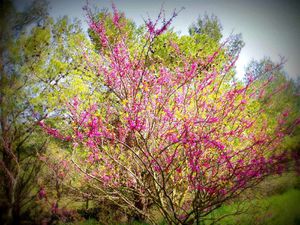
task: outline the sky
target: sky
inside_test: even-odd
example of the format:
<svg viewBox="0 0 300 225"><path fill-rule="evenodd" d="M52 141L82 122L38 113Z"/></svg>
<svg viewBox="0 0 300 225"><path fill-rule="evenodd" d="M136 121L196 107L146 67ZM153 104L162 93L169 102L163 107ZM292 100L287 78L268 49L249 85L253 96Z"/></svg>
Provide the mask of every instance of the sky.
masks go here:
<svg viewBox="0 0 300 225"><path fill-rule="evenodd" d="M270 57L274 62L279 62L282 55L287 61L284 68L290 78L297 79L300 75L300 1L294 0L163 0L113 0L118 9L124 12L126 16L131 19L138 25L143 24L143 18L151 17L155 18L159 12L162 4L167 13L172 13L174 9L186 8L175 18L173 23L174 31L179 32L183 35L188 34L188 28L197 18L205 13L217 15L223 27L223 37L225 38L232 34L241 33L246 46L242 50L236 65L237 73L238 77L242 77L246 67L251 60L259 60L265 57ZM71 18L77 17L82 20L83 28L87 27L86 22L82 8L85 4L87 0L50 0L50 16L57 17L67 15ZM100 8L111 8L111 0L89 0L90 5L94 5ZM15 0L16 7L21 8L33 0Z"/></svg>

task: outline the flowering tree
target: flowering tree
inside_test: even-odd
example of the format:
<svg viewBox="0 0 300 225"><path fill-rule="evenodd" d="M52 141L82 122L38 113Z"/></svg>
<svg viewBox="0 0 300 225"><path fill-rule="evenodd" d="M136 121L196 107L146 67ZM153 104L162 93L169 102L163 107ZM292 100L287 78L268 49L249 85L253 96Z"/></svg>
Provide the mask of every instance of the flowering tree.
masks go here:
<svg viewBox="0 0 300 225"><path fill-rule="evenodd" d="M288 130L284 123L288 112L282 112L276 122L268 119L258 100L264 95L262 90L271 82L271 78L257 86L251 73L247 75L247 82L233 82L232 71L236 58L226 55L226 43L207 56L187 55L178 43L169 38L164 44L176 56L174 61L163 59L158 61L153 47L156 42L172 33L168 28L177 12L167 21L161 12L156 21L149 20L145 21L146 31L135 44L128 39L122 14L113 6L113 15L107 14L98 19L88 11L89 26L98 37L100 61L90 60L87 54L84 55L91 66L97 69L98 74L104 82L103 89L110 96L96 102L89 107L83 106L83 100L75 98L68 103L69 117L72 123L72 131L68 134L48 126L43 122L39 123L50 135L73 144L70 160L77 170L81 172L86 180L97 189L100 197L116 203L125 210L131 210L155 223L149 208L153 204L170 224L184 224L199 223L207 215L228 200L233 198L262 181L267 175L283 172L286 154L280 149L280 145ZM106 16L111 19L115 36L113 40L107 35Z"/></svg>

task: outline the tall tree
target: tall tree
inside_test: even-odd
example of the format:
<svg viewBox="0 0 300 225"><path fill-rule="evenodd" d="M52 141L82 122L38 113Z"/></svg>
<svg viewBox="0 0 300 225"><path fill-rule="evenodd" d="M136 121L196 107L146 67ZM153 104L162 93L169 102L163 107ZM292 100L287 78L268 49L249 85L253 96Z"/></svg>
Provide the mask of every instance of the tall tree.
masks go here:
<svg viewBox="0 0 300 225"><path fill-rule="evenodd" d="M43 148L43 141L37 142L31 141L34 135L34 122L30 117L33 113L27 98L30 79L29 74L24 75L21 69L23 63L32 64L37 57L36 51L28 53L22 51L22 46L19 39L29 26L41 23L45 17L47 13L45 6L38 1L34 1L25 12L20 12L16 11L11 1L6 0L1 2L0 10L1 10L0 26L1 31L0 52L1 61L0 68L0 109L0 154L1 191L1 220L5 223L11 223L15 224L19 222L21 217L32 202L31 187L33 179L39 170L40 165L33 163L35 153Z"/></svg>
<svg viewBox="0 0 300 225"><path fill-rule="evenodd" d="M198 18L197 21L190 26L189 31L190 35L197 34L204 34L208 36L210 38L216 41L220 41L222 37L222 26L217 16L213 15L209 16L207 13L203 16Z"/></svg>
<svg viewBox="0 0 300 225"><path fill-rule="evenodd" d="M268 119L275 121L280 112L284 111L286 116L289 118L287 122L291 124L299 115L300 109L300 101L299 96L300 90L296 80L290 79L281 64L273 62L270 58L265 58L258 61L252 60L246 69L246 77L252 76L256 81L257 85L272 80L272 84L267 87L267 88L260 90L258 94L265 96L259 100L263 106L265 111L268 115ZM293 133L293 135L287 138L284 143L284 148L296 151L293 153L299 152L300 142L299 143L300 131L298 126Z"/></svg>
<svg viewBox="0 0 300 225"><path fill-rule="evenodd" d="M1 1L1 36L0 49L1 53L0 76L0 155L1 190L0 195L1 221L8 224L16 224L24 219L28 219L31 215L33 220L38 214L33 216L38 189L38 180L42 166L37 156L44 152L47 138L41 136L35 124L47 115L58 118L59 112L63 114L64 107L59 107L64 100L75 96L91 96L97 87L89 88L89 84L94 82L94 79L89 79L89 66L85 63L81 63L84 58L81 54L83 50L77 43L85 43L84 49L88 48L89 44L81 30L78 22L70 24L67 18L63 18L55 22L47 16L47 4L43 1L35 1L24 11L18 12L10 1ZM85 81L79 79L83 72L87 75ZM93 53L88 56L92 57Z"/></svg>
<svg viewBox="0 0 300 225"><path fill-rule="evenodd" d="M213 50L211 43L218 43L220 46L223 37L222 32L222 26L220 21L217 16L213 15L213 14L209 16L206 12L202 17L199 16L196 22L192 24L189 28L189 35L192 36L195 41L200 43L202 47L201 51L206 48L207 49ZM242 38L242 34L241 33L237 34L232 34L226 38L224 45L224 50L228 56L234 58L238 57L239 54L245 44ZM232 71L234 76L235 72ZM205 40L205 44L203 43Z"/></svg>
<svg viewBox="0 0 300 225"><path fill-rule="evenodd" d="M143 47L131 52L128 37L123 30L119 12L114 9L112 24L121 36L114 41L110 40L103 20L96 20L89 16L90 28L98 35L101 48L99 52L100 60L91 62L98 71L104 82L104 89L109 90L116 100L113 104L110 98L102 99L87 107L81 106L85 101L76 99L70 100L69 109L71 126L73 130L69 132L51 127L44 122L39 123L47 133L59 139L71 142L73 147L69 162L81 172L82 176L99 191L99 197L115 203L125 210L132 210L156 223L152 214L147 210L149 205L155 205L169 224L198 224L207 218L206 216L227 201L241 194L247 189L256 185L269 175L282 172L286 157L280 146L283 139L288 133L284 113L278 114L278 122L272 123L265 119L266 115L259 101L260 96L256 91L268 87L269 81L256 86L251 76L246 83L232 81L232 70L237 56L228 56L222 46L216 48L206 55L199 57L190 53L186 44L181 44L182 39L176 38L176 34L165 36L167 41L161 41L168 32L168 28L177 12L169 20L159 15L156 21L148 20L145 25L147 29L141 42ZM172 62L164 48L174 52L176 60ZM173 37L179 41L169 40Z"/></svg>

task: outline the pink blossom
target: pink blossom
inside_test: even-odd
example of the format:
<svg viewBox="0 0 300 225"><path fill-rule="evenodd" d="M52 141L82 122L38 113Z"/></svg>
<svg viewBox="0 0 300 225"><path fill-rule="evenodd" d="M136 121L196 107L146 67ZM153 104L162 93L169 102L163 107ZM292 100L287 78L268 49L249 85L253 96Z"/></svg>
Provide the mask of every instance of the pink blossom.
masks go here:
<svg viewBox="0 0 300 225"><path fill-rule="evenodd" d="M46 191L44 187L41 187L38 193L39 199L42 199L46 197Z"/></svg>

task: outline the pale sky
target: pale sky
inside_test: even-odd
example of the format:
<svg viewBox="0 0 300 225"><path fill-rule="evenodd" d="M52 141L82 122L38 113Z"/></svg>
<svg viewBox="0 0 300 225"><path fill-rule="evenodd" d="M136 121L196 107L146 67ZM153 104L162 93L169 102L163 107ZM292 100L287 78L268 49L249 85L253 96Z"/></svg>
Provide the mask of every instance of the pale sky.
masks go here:
<svg viewBox="0 0 300 225"><path fill-rule="evenodd" d="M252 59L259 60L265 56L269 57L277 63L282 55L288 60L285 65L285 69L289 76L295 78L300 76L300 1L294 0L192 0L150 0L146 1L140 0L113 0L119 10L123 11L127 17L131 19L138 25L143 24L143 18L147 18L147 12L153 18L159 13L162 3L167 13L171 13L174 8L180 9L182 7L186 7L175 19L173 23L174 30L188 35L188 27L197 20L198 16L206 13L216 15L220 20L223 27L223 34L224 38L228 37L231 33L242 33L243 38L245 45L236 64L238 76L242 77L244 73L244 68ZM86 0L50 0L50 14L54 17L67 15L71 18L77 17L83 21L82 25L86 26L84 15L82 8L85 4ZM95 5L99 8L111 8L111 0L89 0L90 5ZM20 8L32 0L16 0L16 5Z"/></svg>

